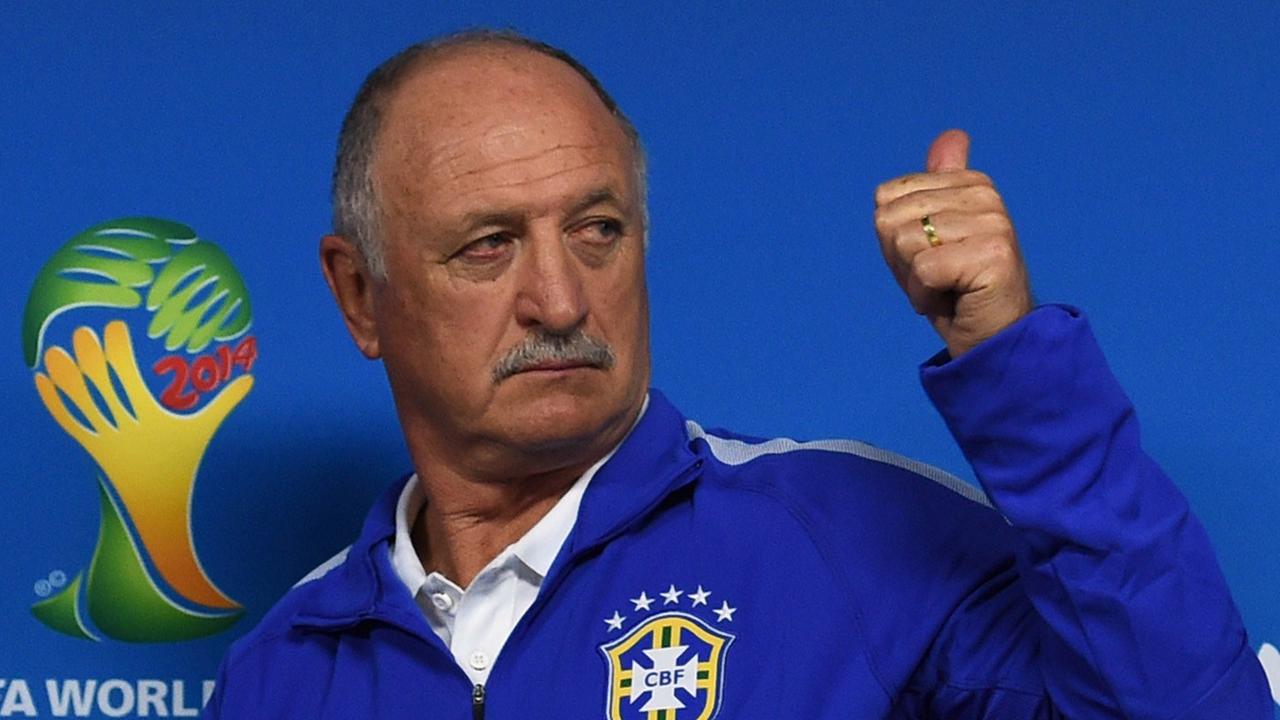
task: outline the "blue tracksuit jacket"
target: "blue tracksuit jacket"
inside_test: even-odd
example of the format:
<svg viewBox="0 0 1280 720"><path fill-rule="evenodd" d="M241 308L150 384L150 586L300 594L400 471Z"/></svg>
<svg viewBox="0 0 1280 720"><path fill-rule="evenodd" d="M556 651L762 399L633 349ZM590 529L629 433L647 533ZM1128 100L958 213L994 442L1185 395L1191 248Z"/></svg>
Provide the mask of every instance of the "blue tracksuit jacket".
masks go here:
<svg viewBox="0 0 1280 720"><path fill-rule="evenodd" d="M1070 718L1271 719L1270 693L1205 535L1180 493L1141 449L1132 408L1105 365L1084 320L1072 309L1049 306L1038 310L956 361L925 364L922 379L992 500L932 468L852 441L757 440L699 428L654 391L644 418L587 489L575 527L550 570L535 603L513 631L483 687L472 687L395 574L388 555L400 482L385 493L340 564L289 592L256 629L235 644L224 662L207 718L629 719Z"/></svg>

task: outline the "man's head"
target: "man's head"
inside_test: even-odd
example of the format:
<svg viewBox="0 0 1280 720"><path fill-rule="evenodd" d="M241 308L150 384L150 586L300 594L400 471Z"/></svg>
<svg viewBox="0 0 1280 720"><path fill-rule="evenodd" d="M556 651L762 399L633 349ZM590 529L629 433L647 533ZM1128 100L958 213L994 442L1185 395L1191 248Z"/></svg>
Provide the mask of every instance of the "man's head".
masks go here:
<svg viewBox="0 0 1280 720"><path fill-rule="evenodd" d="M622 434L641 404L649 374L646 290L643 269L645 227L643 161L635 130L585 69L558 50L508 34L472 33L413 47L385 63L366 82L344 124L335 179L335 232L321 242L324 271L355 341L366 356L383 358L414 460L452 461L481 476L518 460L532 464L592 461Z"/></svg>
<svg viewBox="0 0 1280 720"><path fill-rule="evenodd" d="M524 49L560 60L579 74L615 118L631 143L634 153L634 168L643 208L647 202L645 155L638 131L591 71L566 52L553 46L512 32L482 29L461 32L430 40L408 47L383 63L366 78L345 118L339 137L337 157L332 182L333 233L354 240L376 278L385 278L385 260L381 249L382 235L377 191L372 176L372 161L382 118L389 98L405 77L435 59L458 49L485 47Z"/></svg>

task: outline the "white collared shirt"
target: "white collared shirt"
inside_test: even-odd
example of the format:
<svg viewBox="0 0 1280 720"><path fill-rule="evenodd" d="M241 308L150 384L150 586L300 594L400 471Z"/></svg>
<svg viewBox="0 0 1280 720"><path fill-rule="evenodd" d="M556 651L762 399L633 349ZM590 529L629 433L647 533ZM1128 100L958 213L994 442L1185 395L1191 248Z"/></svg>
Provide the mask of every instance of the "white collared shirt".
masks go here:
<svg viewBox="0 0 1280 720"><path fill-rule="evenodd" d="M392 566L417 602L432 629L451 651L457 663L474 683L483 685L495 660L514 627L533 603L551 565L573 528L583 495L594 474L617 452L615 447L581 476L549 511L523 536L496 556L475 578L465 590L438 572L427 574L411 540L410 529L428 500L416 474L411 477L399 497L396 510L396 533L391 549ZM647 396L636 423L648 408Z"/></svg>

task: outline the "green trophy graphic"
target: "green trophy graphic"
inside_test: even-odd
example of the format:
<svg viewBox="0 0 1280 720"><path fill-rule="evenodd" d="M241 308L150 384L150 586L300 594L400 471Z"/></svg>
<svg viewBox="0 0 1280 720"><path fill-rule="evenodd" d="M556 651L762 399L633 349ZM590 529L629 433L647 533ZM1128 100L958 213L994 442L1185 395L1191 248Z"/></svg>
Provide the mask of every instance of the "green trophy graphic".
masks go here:
<svg viewBox="0 0 1280 720"><path fill-rule="evenodd" d="M23 318L23 352L42 402L55 421L97 464L101 522L97 545L87 571L79 573L57 594L33 605L32 613L49 627L72 636L98 640L97 633L131 642L158 642L197 638L223 631L241 617L241 607L216 586L199 561L191 528L192 495L201 462L215 432L252 387L257 342L248 332L253 318L244 282L225 254L185 225L155 218L126 218L93 226L66 242L38 273ZM167 388L157 396L146 382L126 320L108 320L101 329L81 324L70 332L70 349L46 340L54 319L89 308L149 313L145 338L171 353L153 365L155 373L173 375Z"/></svg>

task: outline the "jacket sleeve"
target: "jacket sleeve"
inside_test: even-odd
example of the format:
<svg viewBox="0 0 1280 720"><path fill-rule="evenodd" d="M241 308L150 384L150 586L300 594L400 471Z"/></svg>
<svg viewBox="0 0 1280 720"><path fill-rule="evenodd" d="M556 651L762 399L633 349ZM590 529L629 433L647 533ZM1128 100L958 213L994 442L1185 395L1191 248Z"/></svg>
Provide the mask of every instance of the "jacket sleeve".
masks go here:
<svg viewBox="0 0 1280 720"><path fill-rule="evenodd" d="M955 361L937 357L922 369L922 381L995 506L1017 533L1017 580L1040 622L1017 638L984 638L984 644L1007 642L1034 646L1025 654L1048 694L1048 701L1014 697L1028 709L1016 715L981 709L993 699L975 695L971 688L951 687L930 696L927 714L940 717L1129 718L1197 719L1274 717L1269 691L1207 537L1179 491L1141 447L1134 409L1110 372L1084 318L1073 308L1045 305ZM990 620L957 620L945 628L952 636L935 643L935 654L973 645L961 635L990 630ZM952 657L933 661L955 667L965 659Z"/></svg>

